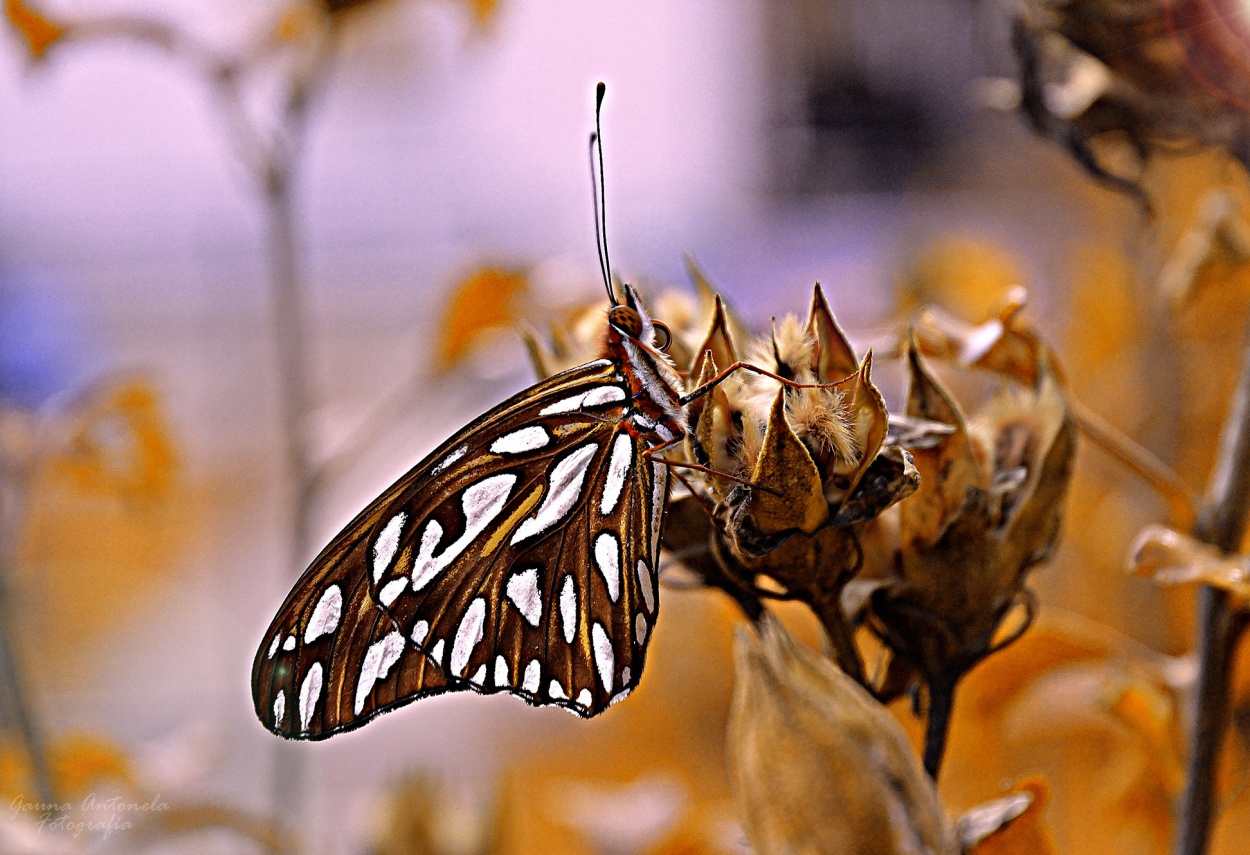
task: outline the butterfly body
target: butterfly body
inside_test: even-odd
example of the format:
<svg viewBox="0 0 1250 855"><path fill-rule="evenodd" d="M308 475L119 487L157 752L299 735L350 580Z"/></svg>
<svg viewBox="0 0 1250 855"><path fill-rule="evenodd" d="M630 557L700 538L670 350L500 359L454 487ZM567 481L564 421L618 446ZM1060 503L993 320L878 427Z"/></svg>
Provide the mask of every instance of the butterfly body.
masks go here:
<svg viewBox="0 0 1250 855"><path fill-rule="evenodd" d="M686 434L679 376L655 345L656 329L628 286L625 303L611 309L602 358L543 380L483 415L439 447L366 508L325 548L296 584L265 635L252 668L256 714L269 730L289 738L318 739L359 726L380 713L420 698L453 690L512 693L535 705L558 705L585 717L598 714L637 686L658 608L657 562L669 481L667 467L648 454Z"/></svg>

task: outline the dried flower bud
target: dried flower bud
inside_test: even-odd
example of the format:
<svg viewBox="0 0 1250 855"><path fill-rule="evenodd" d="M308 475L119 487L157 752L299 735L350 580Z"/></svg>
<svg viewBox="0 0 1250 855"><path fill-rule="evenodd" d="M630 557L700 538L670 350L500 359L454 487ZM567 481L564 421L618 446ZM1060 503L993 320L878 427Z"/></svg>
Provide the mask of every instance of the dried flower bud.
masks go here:
<svg viewBox="0 0 1250 855"><path fill-rule="evenodd" d="M724 400L709 405L696 426L694 456L711 460L724 449L728 460L723 470L740 475L750 483L743 485L713 476L707 479L710 494L722 504L725 531L710 535L725 540L730 560L719 561L751 587L759 574L776 581L793 597L810 604L825 626L843 668L859 680L862 671L840 603L842 589L863 562L859 536L864 525L916 489L918 476L906 451L885 445L889 419L882 396L871 381L871 353L858 362L816 285L808 320L785 317L749 349L749 361L779 378L746 373L724 384Z"/></svg>
<svg viewBox="0 0 1250 855"><path fill-rule="evenodd" d="M898 577L875 588L870 598L873 626L895 653L917 667L932 686L936 680L948 686L995 647L995 636L1009 611L1022 604L1031 612L1031 600L1025 588L1027 570L1047 557L1056 539L1075 449L1075 426L1067 414L1064 399L1044 357L1032 372L1039 378L1037 386L1011 389L995 398L985 410L969 421L925 363L913 338L906 355L910 379L906 408L908 416L948 424L953 430L938 441L913 450L922 479L919 491L899 508Z"/></svg>
<svg viewBox="0 0 1250 855"><path fill-rule="evenodd" d="M950 855L960 851L933 786L919 766L905 733L888 711L823 656L795 644L771 615L759 623L759 638L747 628L739 629L734 650L737 680L728 729L728 754L740 819L758 855L804 852L856 855L860 853Z"/></svg>

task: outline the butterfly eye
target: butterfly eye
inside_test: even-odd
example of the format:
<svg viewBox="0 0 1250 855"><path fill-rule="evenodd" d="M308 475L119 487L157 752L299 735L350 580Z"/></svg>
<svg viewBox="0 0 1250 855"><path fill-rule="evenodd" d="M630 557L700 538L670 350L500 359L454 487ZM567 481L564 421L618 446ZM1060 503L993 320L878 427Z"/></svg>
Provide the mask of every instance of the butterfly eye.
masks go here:
<svg viewBox="0 0 1250 855"><path fill-rule="evenodd" d="M642 321L636 310L624 305L617 305L610 310L608 319L611 324L633 338L637 338L642 333Z"/></svg>
<svg viewBox="0 0 1250 855"><path fill-rule="evenodd" d="M657 321L653 321L653 326L657 334L657 339L656 348L662 352L667 351L672 342L672 334L670 329L664 323Z"/></svg>

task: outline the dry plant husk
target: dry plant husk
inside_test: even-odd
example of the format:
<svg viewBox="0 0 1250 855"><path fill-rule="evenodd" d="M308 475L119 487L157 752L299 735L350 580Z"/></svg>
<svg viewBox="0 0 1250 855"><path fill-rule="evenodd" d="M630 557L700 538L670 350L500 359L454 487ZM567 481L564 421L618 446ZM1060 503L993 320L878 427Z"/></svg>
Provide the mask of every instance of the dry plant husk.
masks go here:
<svg viewBox="0 0 1250 855"><path fill-rule="evenodd" d="M894 578L880 582L870 597L871 626L894 653L918 668L928 684L952 685L969 668L1006 641L996 636L1010 611L1023 606L1026 615L1012 637L1022 631L1033 613L1032 598L1025 586L1028 570L1049 557L1058 535L1076 444L1076 427L1066 411L1063 395L1044 358L1035 369L1036 386L1004 389L980 414L969 420L926 363L913 338L906 353L909 384L905 412L912 417L944 423L954 429L931 446L913 450L922 481L916 495L899 506L899 547Z"/></svg>
<svg viewBox="0 0 1250 855"><path fill-rule="evenodd" d="M933 782L921 768L905 732L887 709L827 658L796 642L771 614L752 627L739 627L735 643L736 684L727 733L730 774L744 830L758 855L817 853L824 855L936 855L1022 853L1046 855L1055 849L1041 817L1049 795L1044 780L1027 780L1003 797L975 805L952 824L939 801Z"/></svg>
<svg viewBox="0 0 1250 855"><path fill-rule="evenodd" d="M776 620L769 616L759 623L759 637L747 628L739 628L735 649L737 684L728 727L729 758L740 818L758 855L793 853L947 855L958 852L955 837L931 783L919 766L904 732L887 711L856 682L819 654L795 644Z"/></svg>

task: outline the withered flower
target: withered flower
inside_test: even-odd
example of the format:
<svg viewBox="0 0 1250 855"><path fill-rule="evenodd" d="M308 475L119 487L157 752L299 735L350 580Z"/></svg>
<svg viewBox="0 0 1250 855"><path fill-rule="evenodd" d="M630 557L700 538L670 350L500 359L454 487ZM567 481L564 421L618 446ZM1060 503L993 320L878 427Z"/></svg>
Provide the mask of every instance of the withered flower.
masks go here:
<svg viewBox="0 0 1250 855"><path fill-rule="evenodd" d="M879 583L869 598L870 625L895 654L918 669L929 689L930 705L926 766L934 772L940 762L945 725L956 682L974 664L1021 633L1032 616L1033 600L1025 585L1028 570L1047 558L1056 542L1075 449L1076 430L1056 381L1044 358L1036 368L1037 385L1006 389L973 419L966 419L957 403L926 365L913 338L905 352L910 380L905 410L908 415L947 424L955 430L928 447L914 449L922 484L914 497L899 506L899 546L895 561L897 577ZM1025 607L1025 619L1009 639L996 638L1007 615L1018 607Z"/></svg>
<svg viewBox="0 0 1250 855"><path fill-rule="evenodd" d="M872 354L858 361L817 284L806 322L788 316L748 349L746 361L784 379L743 371L691 405L689 451L694 461L721 473L702 480L707 496L695 496L671 509L680 526L671 526L664 542L709 582L731 591L754 618L759 614L758 598L752 602L758 576L781 585L785 596L808 603L826 628L841 667L858 680L863 672L841 605L842 590L862 564L861 531L868 522L916 489L918 477L908 453L886 442L890 422L884 401L871 379ZM719 303L691 374L691 388L707 382L726 364L736 360L739 348ZM715 513L709 516L693 503L714 501Z"/></svg>

